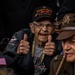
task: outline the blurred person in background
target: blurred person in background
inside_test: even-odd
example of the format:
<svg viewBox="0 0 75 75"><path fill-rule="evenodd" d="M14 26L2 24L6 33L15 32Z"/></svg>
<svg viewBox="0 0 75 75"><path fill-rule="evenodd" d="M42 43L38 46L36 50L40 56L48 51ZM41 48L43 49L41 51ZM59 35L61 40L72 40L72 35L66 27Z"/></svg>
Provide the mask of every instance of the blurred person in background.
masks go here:
<svg viewBox="0 0 75 75"><path fill-rule="evenodd" d="M0 75L16 75L14 72L14 70L9 68L2 68L4 69L0 69Z"/></svg>

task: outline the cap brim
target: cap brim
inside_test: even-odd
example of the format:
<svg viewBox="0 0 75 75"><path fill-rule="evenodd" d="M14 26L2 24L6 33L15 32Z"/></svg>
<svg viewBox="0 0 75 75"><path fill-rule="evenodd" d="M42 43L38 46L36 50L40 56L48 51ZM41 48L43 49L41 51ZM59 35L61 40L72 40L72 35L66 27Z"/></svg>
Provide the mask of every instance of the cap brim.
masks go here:
<svg viewBox="0 0 75 75"><path fill-rule="evenodd" d="M62 40L72 37L74 34L75 36L75 31L64 31L60 33L56 39L58 40Z"/></svg>
<svg viewBox="0 0 75 75"><path fill-rule="evenodd" d="M44 19L48 19L53 22L56 21L54 19L46 15L42 15L40 16L35 18L35 21L38 21L44 18Z"/></svg>

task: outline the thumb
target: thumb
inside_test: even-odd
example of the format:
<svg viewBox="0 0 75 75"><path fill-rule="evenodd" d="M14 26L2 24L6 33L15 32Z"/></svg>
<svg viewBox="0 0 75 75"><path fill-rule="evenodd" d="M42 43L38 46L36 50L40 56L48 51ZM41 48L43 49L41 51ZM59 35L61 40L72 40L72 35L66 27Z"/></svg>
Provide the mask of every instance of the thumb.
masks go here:
<svg viewBox="0 0 75 75"><path fill-rule="evenodd" d="M51 42L52 40L52 36L50 34L48 37L48 42Z"/></svg>
<svg viewBox="0 0 75 75"><path fill-rule="evenodd" d="M24 36L23 40L26 41L28 40L28 38L27 34L24 34Z"/></svg>

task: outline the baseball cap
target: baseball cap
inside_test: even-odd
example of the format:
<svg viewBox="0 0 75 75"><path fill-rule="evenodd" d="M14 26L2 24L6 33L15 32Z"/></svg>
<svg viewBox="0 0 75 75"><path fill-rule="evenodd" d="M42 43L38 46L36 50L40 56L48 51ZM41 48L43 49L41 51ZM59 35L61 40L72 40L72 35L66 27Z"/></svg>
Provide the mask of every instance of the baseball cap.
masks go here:
<svg viewBox="0 0 75 75"><path fill-rule="evenodd" d="M57 38L55 39L59 40L63 40L71 37L75 35L75 13L69 13L65 15L62 20L62 26L60 30L61 31Z"/></svg>
<svg viewBox="0 0 75 75"><path fill-rule="evenodd" d="M55 21L54 17L53 19L52 17L53 13L52 15L53 11L51 8L50 8L46 6L42 6L37 8L34 10L32 21L39 21L41 19L50 19L50 21Z"/></svg>

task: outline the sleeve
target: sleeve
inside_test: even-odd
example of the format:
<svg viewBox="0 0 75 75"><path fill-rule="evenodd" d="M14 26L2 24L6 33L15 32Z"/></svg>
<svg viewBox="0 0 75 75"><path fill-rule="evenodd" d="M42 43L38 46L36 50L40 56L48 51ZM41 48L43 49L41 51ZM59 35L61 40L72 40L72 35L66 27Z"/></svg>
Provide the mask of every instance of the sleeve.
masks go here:
<svg viewBox="0 0 75 75"><path fill-rule="evenodd" d="M6 48L6 51L12 52L12 53L16 54L16 50L18 46L20 41L22 38L21 39L22 35L21 31L14 33L8 44Z"/></svg>
<svg viewBox="0 0 75 75"><path fill-rule="evenodd" d="M33 61L30 51L28 54L24 54L18 55L16 52L16 50L18 46L21 39L22 39L25 32L23 34L22 32L24 31L20 31L16 33L12 36L12 37L6 48L6 50L5 57L8 64L8 66L12 66L16 67L14 66L15 64L22 69L27 70L32 68L33 67L32 63L33 65ZM32 66L32 67L31 68L31 66Z"/></svg>
<svg viewBox="0 0 75 75"><path fill-rule="evenodd" d="M21 39L22 38L18 36L22 35L22 32L20 31L15 33L14 33L12 37L7 45L6 49L3 53L4 56L6 60L7 64L7 66L12 66L13 65L14 66L17 62L18 58L19 60L19 55L17 55L16 50L19 43Z"/></svg>
<svg viewBox="0 0 75 75"><path fill-rule="evenodd" d="M9 51L15 54L16 54L16 50L20 42L23 38L24 34L27 34L29 38L30 33L29 29L23 29L19 31L15 33L14 33L8 44L6 48L6 51Z"/></svg>

